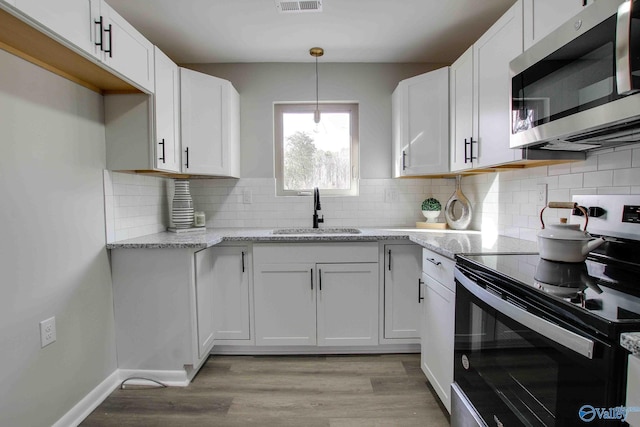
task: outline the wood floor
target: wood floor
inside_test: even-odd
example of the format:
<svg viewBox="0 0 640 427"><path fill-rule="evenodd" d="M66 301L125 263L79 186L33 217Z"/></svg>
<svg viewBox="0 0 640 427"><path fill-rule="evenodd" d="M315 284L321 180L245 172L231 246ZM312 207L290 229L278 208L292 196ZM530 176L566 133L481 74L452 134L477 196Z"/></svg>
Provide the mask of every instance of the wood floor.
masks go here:
<svg viewBox="0 0 640 427"><path fill-rule="evenodd" d="M449 426L448 415L434 396L420 368L419 354L402 355L326 356L211 356L189 387L153 388L127 388L114 391L81 425L85 427L102 426L246 426L365 427L401 426L442 427Z"/></svg>

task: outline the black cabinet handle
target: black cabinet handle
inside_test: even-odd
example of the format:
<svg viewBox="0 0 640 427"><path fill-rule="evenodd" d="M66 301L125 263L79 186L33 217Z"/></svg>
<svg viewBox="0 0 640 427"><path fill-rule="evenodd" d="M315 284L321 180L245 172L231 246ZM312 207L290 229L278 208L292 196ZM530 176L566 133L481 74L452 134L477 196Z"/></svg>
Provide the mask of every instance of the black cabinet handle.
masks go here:
<svg viewBox="0 0 640 427"><path fill-rule="evenodd" d="M473 146L472 144L478 141L473 141L473 138L471 137L468 142L466 138L465 137L464 144L464 163L472 162L472 161L477 159L478 158L473 155ZM469 155L467 155L467 151L469 152ZM466 149L469 147L469 150Z"/></svg>
<svg viewBox="0 0 640 427"><path fill-rule="evenodd" d="M421 294L421 286L423 283L421 279L419 277L418 282L418 303L422 303L421 302L424 298Z"/></svg>
<svg viewBox="0 0 640 427"><path fill-rule="evenodd" d="M582 5L583 7L587 5L587 0L582 0Z"/></svg>
<svg viewBox="0 0 640 427"><path fill-rule="evenodd" d="M406 168L406 152L404 149L402 152L402 170L405 170Z"/></svg>
<svg viewBox="0 0 640 427"><path fill-rule="evenodd" d="M165 139L163 138L161 142L157 143L162 146L162 156L158 159L161 160L164 165L165 161Z"/></svg>
<svg viewBox="0 0 640 427"><path fill-rule="evenodd" d="M311 286L311 290L313 290L313 267L310 271L310 278Z"/></svg>
<svg viewBox="0 0 640 427"><path fill-rule="evenodd" d="M318 287L319 285L319 290L322 291L322 276L321 269L319 269L319 282Z"/></svg>
<svg viewBox="0 0 640 427"><path fill-rule="evenodd" d="M442 264L441 262L436 260L433 258L426 258L426 260L437 266L438 266Z"/></svg>
<svg viewBox="0 0 640 427"><path fill-rule="evenodd" d="M243 274L245 271L245 253L243 250L241 253L242 270Z"/></svg>
<svg viewBox="0 0 640 427"><path fill-rule="evenodd" d="M185 150L186 156L186 161L185 165L188 170L189 166L189 148L188 146Z"/></svg>
<svg viewBox="0 0 640 427"><path fill-rule="evenodd" d="M103 22L103 18L101 15L98 20L94 20L94 23L99 25L99 33L98 31L99 37L99 41L94 42L95 46L100 46L100 50L104 52L103 39L103 33L104 29Z"/></svg>
<svg viewBox="0 0 640 427"><path fill-rule="evenodd" d="M113 25L109 24L108 28L104 29L104 32L108 32L109 34L109 48L104 50L104 52L109 54L109 57L112 57L113 50L112 43L112 26Z"/></svg>
<svg viewBox="0 0 640 427"><path fill-rule="evenodd" d="M388 270L391 271L391 250L388 250Z"/></svg>

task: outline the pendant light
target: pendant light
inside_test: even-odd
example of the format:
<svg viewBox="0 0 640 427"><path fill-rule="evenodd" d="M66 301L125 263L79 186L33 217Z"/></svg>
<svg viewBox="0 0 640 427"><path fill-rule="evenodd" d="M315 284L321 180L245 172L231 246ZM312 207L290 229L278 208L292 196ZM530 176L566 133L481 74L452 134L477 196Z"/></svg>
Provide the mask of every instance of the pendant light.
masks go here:
<svg viewBox="0 0 640 427"><path fill-rule="evenodd" d="M319 47L314 47L309 50L311 56L315 57L315 62L316 84L316 108L314 112L314 121L317 125L320 121L320 117L318 87L318 57L323 56L324 52L324 49Z"/></svg>

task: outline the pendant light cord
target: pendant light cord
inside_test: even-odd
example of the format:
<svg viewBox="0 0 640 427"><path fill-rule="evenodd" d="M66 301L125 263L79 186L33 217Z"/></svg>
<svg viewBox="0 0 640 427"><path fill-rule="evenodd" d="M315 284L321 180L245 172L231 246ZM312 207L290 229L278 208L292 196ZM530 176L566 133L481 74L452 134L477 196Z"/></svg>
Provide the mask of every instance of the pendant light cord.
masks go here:
<svg viewBox="0 0 640 427"><path fill-rule="evenodd" d="M316 110L319 110L318 106L319 104L319 92L318 65L318 58L316 55L315 59L316 83Z"/></svg>

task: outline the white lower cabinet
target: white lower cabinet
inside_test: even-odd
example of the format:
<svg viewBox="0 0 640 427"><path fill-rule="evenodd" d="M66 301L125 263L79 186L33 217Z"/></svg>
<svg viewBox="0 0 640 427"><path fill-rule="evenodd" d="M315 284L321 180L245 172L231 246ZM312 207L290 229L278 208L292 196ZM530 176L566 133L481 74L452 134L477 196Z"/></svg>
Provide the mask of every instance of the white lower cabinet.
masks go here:
<svg viewBox="0 0 640 427"><path fill-rule="evenodd" d="M254 249L254 293L256 346L357 346L378 344L378 285L377 243L329 243L323 244L255 244Z"/></svg>
<svg viewBox="0 0 640 427"><path fill-rule="evenodd" d="M316 345L316 294L313 285L314 263L297 263L295 264L261 264L255 265L254 287L255 303L256 335L256 345ZM256 247L256 258L260 255Z"/></svg>
<svg viewBox="0 0 640 427"><path fill-rule="evenodd" d="M127 376L151 375L159 380L185 384L193 377L213 347L215 327L213 312L214 278L215 265L211 248L202 250L186 249L119 249L111 251L114 307L118 366Z"/></svg>
<svg viewBox="0 0 640 427"><path fill-rule="evenodd" d="M251 252L248 246L215 246L210 249L212 264L212 275L213 280L211 300L212 304L213 333L216 343L228 340L233 343L240 341L249 341L252 337L250 328L251 310L250 286L251 270Z"/></svg>
<svg viewBox="0 0 640 427"><path fill-rule="evenodd" d="M419 336L419 311L420 307L418 303L418 281L421 271L421 258L422 250L420 246L412 244L386 244L384 250L384 339L408 338L417 340Z"/></svg>
<svg viewBox="0 0 640 427"><path fill-rule="evenodd" d="M451 405L450 386L453 381L455 301L454 261L423 248L423 270L421 281L421 368L444 405L450 413Z"/></svg>
<svg viewBox="0 0 640 427"><path fill-rule="evenodd" d="M378 286L377 263L350 263L348 264L318 264L317 310L317 344L321 346L374 345L378 344Z"/></svg>

